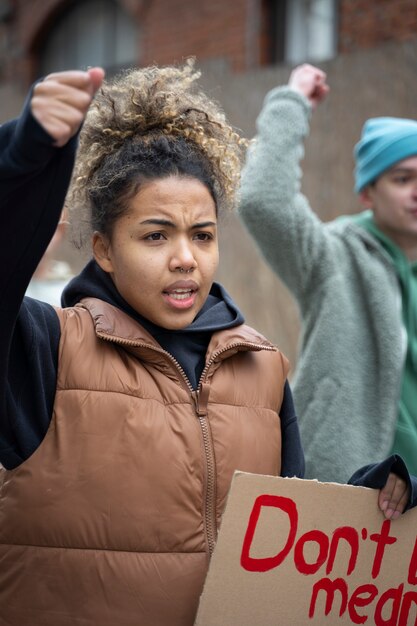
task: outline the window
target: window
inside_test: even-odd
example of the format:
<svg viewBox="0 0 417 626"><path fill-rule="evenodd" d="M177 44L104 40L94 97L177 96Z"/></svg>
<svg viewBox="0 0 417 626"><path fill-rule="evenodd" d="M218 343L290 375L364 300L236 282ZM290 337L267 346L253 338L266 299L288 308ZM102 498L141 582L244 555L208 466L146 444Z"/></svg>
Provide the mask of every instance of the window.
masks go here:
<svg viewBox="0 0 417 626"><path fill-rule="evenodd" d="M334 0L292 0L287 2L285 56L285 61L296 64L307 60L316 61L322 61L334 57L336 50L336 30L335 25L336 9Z"/></svg>
<svg viewBox="0 0 417 626"><path fill-rule="evenodd" d="M261 64L285 62L296 64L307 61L317 62L332 58L337 52L337 0L262 0Z"/></svg>
<svg viewBox="0 0 417 626"><path fill-rule="evenodd" d="M87 0L74 3L56 19L41 46L39 52L39 74L44 75L53 71L60 71L70 69L83 69L87 67L96 65L104 67L108 75L122 68L137 64L138 58L138 29L118 3L113 0Z"/></svg>

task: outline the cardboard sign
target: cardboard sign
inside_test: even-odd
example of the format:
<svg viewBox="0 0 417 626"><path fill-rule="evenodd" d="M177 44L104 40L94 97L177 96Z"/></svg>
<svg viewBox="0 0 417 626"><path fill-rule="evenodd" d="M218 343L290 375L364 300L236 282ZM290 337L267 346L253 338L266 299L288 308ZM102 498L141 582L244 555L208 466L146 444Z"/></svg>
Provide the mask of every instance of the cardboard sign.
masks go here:
<svg viewBox="0 0 417 626"><path fill-rule="evenodd" d="M200 602L195 626L337 626L345 624L364 624L380 626L417 626L417 509L413 509L394 521L385 520L377 505L378 490L306 480L270 477L237 472L233 480L220 532Z"/></svg>

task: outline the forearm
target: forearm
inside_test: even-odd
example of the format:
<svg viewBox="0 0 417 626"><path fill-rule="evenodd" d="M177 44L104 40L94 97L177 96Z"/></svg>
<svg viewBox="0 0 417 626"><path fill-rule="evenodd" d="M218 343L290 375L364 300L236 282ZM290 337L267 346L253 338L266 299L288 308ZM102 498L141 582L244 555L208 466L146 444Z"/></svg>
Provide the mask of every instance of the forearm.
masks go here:
<svg viewBox="0 0 417 626"><path fill-rule="evenodd" d="M268 94L257 122L257 137L248 152L247 161L242 174L240 214L248 229L257 242L262 253L272 267L283 279L296 295L305 288L313 272L321 272L324 254L329 243L322 223L311 210L306 199L301 193L301 176L300 161L304 153L303 141L308 131L310 105L305 97L288 88L276 88Z"/></svg>
<svg viewBox="0 0 417 626"><path fill-rule="evenodd" d="M0 214L1 218L0 239L0 307L15 310L19 306L27 285L41 258L54 232L60 216L72 170L76 147L76 140L69 142L65 148L58 149L53 146L53 141L33 117L27 104L18 120L8 124L0 129Z"/></svg>
<svg viewBox="0 0 417 626"><path fill-rule="evenodd" d="M240 211L245 221L255 222L255 216L273 218L278 211L277 207L282 206L282 211L286 212L300 192L301 178L300 162L304 155L304 141L309 129L310 106L305 98L287 87L278 87L268 93L257 121L257 133L254 141L249 149L246 163L243 169L241 189L242 197Z"/></svg>

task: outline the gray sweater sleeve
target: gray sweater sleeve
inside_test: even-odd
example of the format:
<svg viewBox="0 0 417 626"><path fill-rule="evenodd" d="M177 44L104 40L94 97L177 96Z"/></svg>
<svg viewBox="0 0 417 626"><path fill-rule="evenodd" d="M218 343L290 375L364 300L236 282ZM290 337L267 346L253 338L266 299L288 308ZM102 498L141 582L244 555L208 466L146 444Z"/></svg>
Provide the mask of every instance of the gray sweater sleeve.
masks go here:
<svg viewBox="0 0 417 626"><path fill-rule="evenodd" d="M311 210L307 200L301 192L301 176L300 161L304 155L303 141L309 130L310 105L307 99L288 87L277 87L266 96L263 108L257 120L257 135L248 152L247 161L242 174L240 215L247 228L256 241L262 254L275 272L279 275L298 299L303 299L312 285L316 288L328 278L334 255L334 240L318 217Z"/></svg>

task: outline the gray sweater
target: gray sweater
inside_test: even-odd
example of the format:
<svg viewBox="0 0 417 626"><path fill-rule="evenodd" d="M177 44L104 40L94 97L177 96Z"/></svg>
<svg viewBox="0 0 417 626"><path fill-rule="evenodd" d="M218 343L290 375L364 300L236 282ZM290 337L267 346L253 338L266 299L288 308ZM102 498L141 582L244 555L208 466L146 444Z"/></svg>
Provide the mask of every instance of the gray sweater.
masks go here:
<svg viewBox="0 0 417 626"><path fill-rule="evenodd" d="M390 258L377 241L348 217L325 224L312 211L306 199L300 192L301 171L299 162L303 155L303 140L309 129L310 106L307 99L287 87L279 87L268 94L257 122L257 138L249 153L242 180L240 215L267 261L292 292L299 305L302 321L299 359L293 383L295 405L300 419L301 434L306 456L306 477L328 481L345 482L358 466L385 458L391 450L397 417L402 371L406 350L406 339L401 320L401 300L399 284Z"/></svg>

